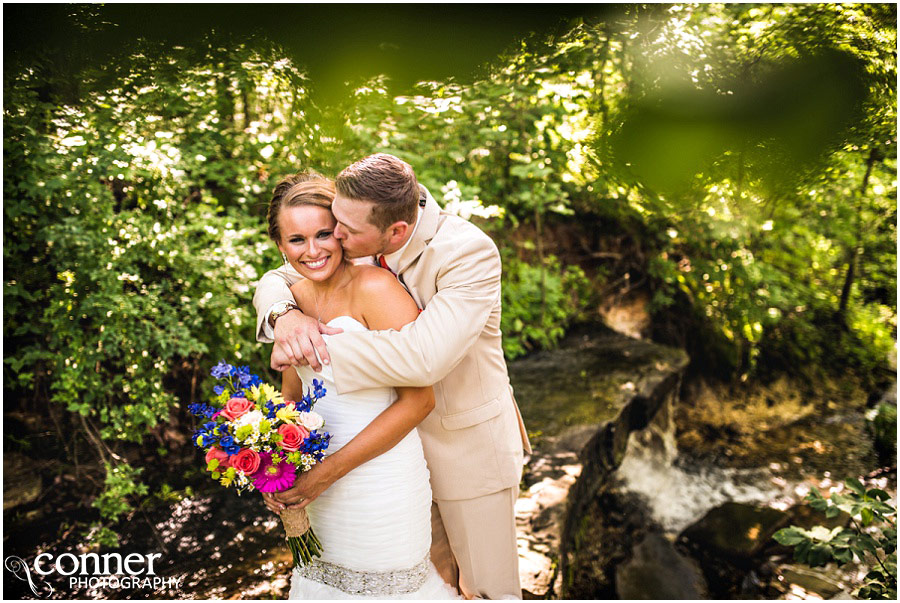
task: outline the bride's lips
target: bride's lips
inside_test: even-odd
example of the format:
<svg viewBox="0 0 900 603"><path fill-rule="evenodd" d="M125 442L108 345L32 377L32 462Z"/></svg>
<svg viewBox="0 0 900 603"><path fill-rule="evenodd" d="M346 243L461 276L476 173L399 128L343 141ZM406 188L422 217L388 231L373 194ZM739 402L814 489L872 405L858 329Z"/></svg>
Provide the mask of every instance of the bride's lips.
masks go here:
<svg viewBox="0 0 900 603"><path fill-rule="evenodd" d="M328 262L329 256L325 256L316 260L305 261L301 262L307 269L312 270L318 270L323 268Z"/></svg>

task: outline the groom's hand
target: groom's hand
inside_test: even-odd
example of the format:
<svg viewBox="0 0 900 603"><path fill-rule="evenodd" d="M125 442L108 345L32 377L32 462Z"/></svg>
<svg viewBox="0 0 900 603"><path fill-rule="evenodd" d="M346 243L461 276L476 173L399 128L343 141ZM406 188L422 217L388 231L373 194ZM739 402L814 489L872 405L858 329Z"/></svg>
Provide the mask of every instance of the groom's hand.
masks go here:
<svg viewBox="0 0 900 603"><path fill-rule="evenodd" d="M274 343L270 365L275 370L282 371L293 365L308 365L316 371L321 371L322 363L329 364L330 360L322 334L332 335L342 333L342 329L330 327L311 317L306 316L296 309L281 316L276 320L274 330Z"/></svg>

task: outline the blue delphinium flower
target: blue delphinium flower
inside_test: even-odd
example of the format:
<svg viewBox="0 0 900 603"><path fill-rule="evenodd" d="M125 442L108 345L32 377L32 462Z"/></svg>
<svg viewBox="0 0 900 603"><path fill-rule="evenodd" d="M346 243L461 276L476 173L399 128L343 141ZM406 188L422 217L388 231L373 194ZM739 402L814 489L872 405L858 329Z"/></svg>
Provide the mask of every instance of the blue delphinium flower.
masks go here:
<svg viewBox="0 0 900 603"><path fill-rule="evenodd" d="M238 453L241 449L239 445L235 442L233 437L229 435L230 436L223 436L219 441L222 448L229 456L234 455Z"/></svg>
<svg viewBox="0 0 900 603"><path fill-rule="evenodd" d="M222 394L225 390L225 386L221 385L216 385L212 388L214 392L217 396Z"/></svg>
<svg viewBox="0 0 900 603"><path fill-rule="evenodd" d="M249 370L249 366L243 366L238 368L236 374L237 380L240 387L248 387L252 384L253 378L256 376L251 374Z"/></svg>
<svg viewBox="0 0 900 603"><path fill-rule="evenodd" d="M234 369L234 366L228 364L223 360L213 367L211 371L211 375L216 378L219 379L227 377L231 375Z"/></svg>
<svg viewBox="0 0 900 603"><path fill-rule="evenodd" d="M313 382L313 396L317 399L323 398L326 394L326 390L323 386L323 382L313 378L312 384Z"/></svg>
<svg viewBox="0 0 900 603"><path fill-rule="evenodd" d="M211 418L218 411L214 407L201 403L196 403L188 405L188 411L198 417Z"/></svg>
<svg viewBox="0 0 900 603"><path fill-rule="evenodd" d="M192 439L196 447L206 448L216 443L218 437L209 432L216 424L215 422L207 422L195 432Z"/></svg>
<svg viewBox="0 0 900 603"><path fill-rule="evenodd" d="M257 375L253 374L252 376L251 374L251 379L249 385L250 387L254 386L258 386L262 384L263 382Z"/></svg>
<svg viewBox="0 0 900 603"><path fill-rule="evenodd" d="M324 451L328 446L330 441L331 435L329 432L320 433L315 430L304 442L301 448L301 450L313 456L317 461L321 461L324 457Z"/></svg>
<svg viewBox="0 0 900 603"><path fill-rule="evenodd" d="M265 402L265 407L267 410L266 419L275 419L277 411L285 407L287 405L283 403L279 404L276 404L270 400Z"/></svg>
<svg viewBox="0 0 900 603"><path fill-rule="evenodd" d="M309 394L304 394L300 401L295 401L295 408L299 411L304 412L308 412L311 410L313 402Z"/></svg>

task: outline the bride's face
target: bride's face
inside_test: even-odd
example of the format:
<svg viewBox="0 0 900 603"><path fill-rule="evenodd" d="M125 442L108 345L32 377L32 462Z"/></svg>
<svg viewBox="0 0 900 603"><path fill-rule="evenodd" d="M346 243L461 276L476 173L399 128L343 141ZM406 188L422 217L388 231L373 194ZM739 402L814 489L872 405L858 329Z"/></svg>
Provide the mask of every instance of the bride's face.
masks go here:
<svg viewBox="0 0 900 603"><path fill-rule="evenodd" d="M334 232L336 221L331 211L323 207L312 205L299 206L282 208L278 217L281 239L278 246L281 252L285 254L289 263L304 277L316 281L324 281L332 275L344 259L340 242L334 236Z"/></svg>

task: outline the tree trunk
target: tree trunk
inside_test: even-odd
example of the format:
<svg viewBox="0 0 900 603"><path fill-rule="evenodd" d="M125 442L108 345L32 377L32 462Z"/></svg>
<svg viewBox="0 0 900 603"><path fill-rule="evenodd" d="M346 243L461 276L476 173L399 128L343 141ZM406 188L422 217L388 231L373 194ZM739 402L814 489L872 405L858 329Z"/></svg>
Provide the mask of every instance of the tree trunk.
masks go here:
<svg viewBox="0 0 900 603"><path fill-rule="evenodd" d="M873 166L878 156L877 150L873 146L866 161L866 168L857 197L857 232L854 244L848 253L847 270L842 290L837 316L839 324L847 327L846 315L856 271L856 266L860 252L862 229L862 199L864 198Z"/></svg>

